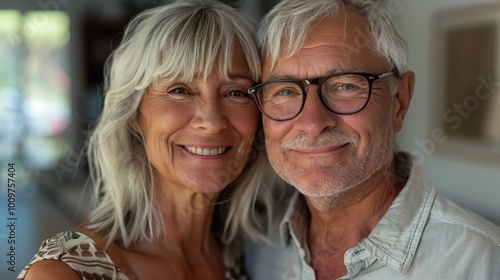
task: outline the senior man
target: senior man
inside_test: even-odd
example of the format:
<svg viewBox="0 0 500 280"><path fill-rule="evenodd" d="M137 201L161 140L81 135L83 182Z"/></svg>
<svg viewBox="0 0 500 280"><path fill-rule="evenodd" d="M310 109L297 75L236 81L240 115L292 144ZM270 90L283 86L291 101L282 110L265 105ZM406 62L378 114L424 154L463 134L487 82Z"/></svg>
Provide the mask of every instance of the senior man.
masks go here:
<svg viewBox="0 0 500 280"><path fill-rule="evenodd" d="M267 152L272 166L284 181L298 190L286 201L276 203L274 222L270 237L272 245L246 242L246 266L251 279L457 279L500 279L500 229L491 223L437 194L433 185L407 153L394 153L394 134L400 130L412 97L415 75L408 68L408 56L405 43L398 33L387 13L371 2L350 0L285 0L276 6L264 19L262 25L263 82L248 91L255 97L262 112Z"/></svg>

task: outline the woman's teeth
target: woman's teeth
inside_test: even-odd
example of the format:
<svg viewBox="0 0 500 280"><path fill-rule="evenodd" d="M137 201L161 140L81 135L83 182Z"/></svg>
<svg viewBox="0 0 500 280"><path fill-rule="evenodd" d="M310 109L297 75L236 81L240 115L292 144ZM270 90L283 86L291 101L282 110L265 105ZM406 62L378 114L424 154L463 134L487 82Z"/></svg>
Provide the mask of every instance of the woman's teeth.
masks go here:
<svg viewBox="0 0 500 280"><path fill-rule="evenodd" d="M185 146L186 150L187 150L191 153L198 155L208 156L219 155L225 152L226 148L227 147L211 148L207 148L193 147Z"/></svg>

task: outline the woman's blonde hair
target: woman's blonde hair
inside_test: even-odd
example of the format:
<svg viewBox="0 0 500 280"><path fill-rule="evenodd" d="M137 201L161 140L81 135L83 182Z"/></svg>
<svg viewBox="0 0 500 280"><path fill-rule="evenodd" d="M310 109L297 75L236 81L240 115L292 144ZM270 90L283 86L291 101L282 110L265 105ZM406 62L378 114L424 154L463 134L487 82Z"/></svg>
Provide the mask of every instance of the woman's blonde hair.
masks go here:
<svg viewBox="0 0 500 280"><path fill-rule="evenodd" d="M89 139L87 154L91 174L89 182L97 205L91 213L88 228L105 236L107 243L118 242L126 247L141 240L153 240L161 233L163 226L159 211L154 201L152 168L147 157L142 137L133 130L131 126L138 114L138 109L144 93L151 84L160 79L167 78L189 81L196 77L207 77L217 65L225 79L231 70L233 52L237 46L243 51L254 81L258 81L261 73L259 57L253 34L253 28L249 20L229 6L217 1L201 0L180 1L144 11L133 18L127 27L120 45L107 60L105 71L105 101L101 116ZM263 194L269 189L259 186L269 167L261 144L256 142L246 167L239 179L229 189L231 193L227 208L225 225L222 241L230 242L240 228L255 238L264 238L259 231L259 224L251 210L258 196L262 196L265 204L269 204L269 196Z"/></svg>

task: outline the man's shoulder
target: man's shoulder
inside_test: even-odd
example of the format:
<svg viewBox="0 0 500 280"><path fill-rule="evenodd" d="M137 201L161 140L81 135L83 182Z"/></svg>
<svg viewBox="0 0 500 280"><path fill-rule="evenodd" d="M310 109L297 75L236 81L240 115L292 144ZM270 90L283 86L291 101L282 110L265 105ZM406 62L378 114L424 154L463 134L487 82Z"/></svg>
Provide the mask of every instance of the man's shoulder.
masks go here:
<svg viewBox="0 0 500 280"><path fill-rule="evenodd" d="M457 237L461 236L465 240L473 243L474 240L484 242L497 247L497 250L500 255L500 227L494 224L483 217L447 198L437 193L435 201L430 213L429 220L426 231L446 232L446 234Z"/></svg>
<svg viewBox="0 0 500 280"><path fill-rule="evenodd" d="M437 233L442 235L455 236L460 234L469 238L484 238L498 247L500 246L500 227L494 224L483 217L464 207L439 193L420 167L412 163L410 180L412 183L407 187L411 187L406 199L410 199L414 200L415 196L419 196L423 199L430 196L434 196L429 200L430 204L421 205L423 213L428 211L429 215L425 226L424 235Z"/></svg>
<svg viewBox="0 0 500 280"><path fill-rule="evenodd" d="M439 275L448 279L495 279L500 273L500 238L500 228L482 217L465 208L441 195L437 194L418 245L412 267L408 273L416 275Z"/></svg>

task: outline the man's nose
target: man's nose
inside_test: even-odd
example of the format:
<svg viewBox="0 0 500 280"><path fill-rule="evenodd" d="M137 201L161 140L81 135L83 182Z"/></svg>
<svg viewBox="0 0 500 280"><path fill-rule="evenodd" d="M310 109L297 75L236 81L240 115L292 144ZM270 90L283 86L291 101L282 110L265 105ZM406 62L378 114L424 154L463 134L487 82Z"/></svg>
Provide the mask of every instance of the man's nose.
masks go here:
<svg viewBox="0 0 500 280"><path fill-rule="evenodd" d="M317 136L324 130L327 128L335 126L337 122L337 116L326 108L322 102L319 96L318 90L318 86L314 85L306 85L305 101L304 106L302 110L296 118L297 118L295 125L295 127L305 132L312 137Z"/></svg>

